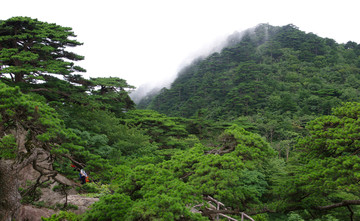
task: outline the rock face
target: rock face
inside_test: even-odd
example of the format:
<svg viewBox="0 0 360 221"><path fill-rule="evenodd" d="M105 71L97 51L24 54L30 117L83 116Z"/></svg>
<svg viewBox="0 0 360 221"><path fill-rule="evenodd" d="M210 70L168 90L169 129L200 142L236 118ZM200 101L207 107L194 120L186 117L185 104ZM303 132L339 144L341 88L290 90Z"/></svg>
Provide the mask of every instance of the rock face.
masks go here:
<svg viewBox="0 0 360 221"><path fill-rule="evenodd" d="M51 215L55 213L55 211L53 210L48 209L44 208L38 208L31 206L25 205L21 207L20 212L18 216L18 220L21 221L41 221L41 217L49 218Z"/></svg>
<svg viewBox="0 0 360 221"><path fill-rule="evenodd" d="M21 198L19 191L19 187L25 187L28 181L33 182L37 180L41 181L40 173L35 171L34 167L38 167L45 164L49 167L53 166L49 163L45 162L50 154L39 148L33 148L32 151L27 153L29 155L25 156L20 154L22 153L26 154L25 150L18 154L22 156L15 160L10 160L0 159L0 220L3 221L19 220L18 216L20 212L21 204L20 202ZM24 137L23 131L19 136ZM21 142L20 142L19 146L22 142L23 138L19 138ZM43 170L47 170L47 167L42 167ZM15 133L15 137L17 137L17 133ZM19 147L20 150L24 148ZM39 165L37 163L39 161Z"/></svg>
<svg viewBox="0 0 360 221"><path fill-rule="evenodd" d="M31 205L21 205L20 202L21 197L18 191L18 187L26 188L28 183L34 182L41 174L33 168L32 165L28 165L22 169L18 174L10 173L14 171L10 169L11 162L0 161L0 221L11 221L11 217L18 221L41 221L41 217L49 217L53 214L57 213L59 208L58 205L63 205L66 201L66 195L62 192L53 190L54 186L59 185L59 182L73 188L66 190L68 204L76 205L79 209L71 211L77 214L81 214L85 212L91 204L99 200L98 198L93 198L77 195L76 189L74 188L81 185L71 180L60 174L58 174L51 180L52 184L47 187L41 189L41 195L37 202L42 202L46 207L38 208ZM43 167L47 166L45 163ZM50 209L48 208L57 208L55 209ZM42 180L46 177L42 178Z"/></svg>
<svg viewBox="0 0 360 221"><path fill-rule="evenodd" d="M69 195L67 201L68 199L68 203L78 206L78 209L73 211L71 211L75 213L76 214L81 214L85 212L89 207L92 204L98 201L99 199L97 198L85 197L78 195ZM63 199L59 202L61 203L65 203L65 199Z"/></svg>
<svg viewBox="0 0 360 221"><path fill-rule="evenodd" d="M17 221L41 221L41 217L49 218L51 215L57 213L58 211L50 209L44 208L37 208L33 206L29 205L25 205L21 206L20 211L17 217ZM76 214L81 214L85 212L91 204L98 201L100 199L96 198L85 197L78 195L69 195L68 198L68 203L78 206L78 210L70 210ZM57 202L62 204L65 203L65 199L64 198Z"/></svg>

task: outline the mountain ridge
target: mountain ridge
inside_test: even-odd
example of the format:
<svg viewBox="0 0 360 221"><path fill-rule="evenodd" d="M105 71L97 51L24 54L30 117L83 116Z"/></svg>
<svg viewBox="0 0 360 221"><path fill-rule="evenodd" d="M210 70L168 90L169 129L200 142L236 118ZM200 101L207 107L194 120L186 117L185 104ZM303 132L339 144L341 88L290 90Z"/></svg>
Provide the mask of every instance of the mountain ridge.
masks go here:
<svg viewBox="0 0 360 221"><path fill-rule="evenodd" d="M216 52L204 58L195 59L191 64L181 70L169 89L164 88L156 95L145 98L138 104L138 108L152 109L171 116L193 117L201 110L209 119L227 119L247 115L252 115L265 108L275 111L279 109L281 114L289 111L293 113L300 111L309 114L327 114L333 106L337 105L343 101L348 101L352 99L338 99L344 92L336 89L340 85L344 85L345 81L330 79L340 71L346 71L345 78L352 77L358 80L360 47L354 41L346 44L338 44L332 39L320 37L312 33L306 33L295 26L291 24L282 27L272 26L268 24L260 24L254 28L244 31L242 37L238 38L235 33L227 38L227 45L220 52ZM313 101L305 99L321 98L328 91L332 98L329 107L318 107L327 104L314 105L305 109ZM350 86L354 90L358 93L358 89ZM223 114L229 110L231 114Z"/></svg>

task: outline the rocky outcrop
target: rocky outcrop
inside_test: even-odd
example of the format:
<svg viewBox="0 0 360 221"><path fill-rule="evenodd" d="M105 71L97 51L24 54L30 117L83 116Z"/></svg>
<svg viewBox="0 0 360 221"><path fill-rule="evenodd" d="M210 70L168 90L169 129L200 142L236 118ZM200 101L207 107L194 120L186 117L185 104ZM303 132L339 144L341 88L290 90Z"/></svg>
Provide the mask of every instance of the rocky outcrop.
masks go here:
<svg viewBox="0 0 360 221"><path fill-rule="evenodd" d="M41 221L41 217L49 218L52 214L56 213L56 211L50 209L44 208L37 208L33 206L25 205L21 207L20 212L17 219L19 221Z"/></svg>
<svg viewBox="0 0 360 221"><path fill-rule="evenodd" d="M67 204L75 205L78 209L71 211L77 214L82 214L87 210L89 206L98 200L98 198L85 197L77 194L76 187L81 185L58 173L52 177L41 176L40 172L34 169L33 164L29 164L18 170L13 169L14 161L9 161L1 160L0 165L0 221L9 221L13 220L22 221L34 221L41 220L41 217L49 217L60 209L59 205L63 205L67 200ZM50 184L49 186L40 188L41 195L37 201L41 203L47 207L38 208L31 205L21 205L20 202L21 197L18 190L19 186L24 189L30 187L27 185L35 183L36 180L43 181L47 180ZM51 165L46 165L46 155L44 154L37 159L42 169L43 168L51 168ZM54 187L60 184L70 187L64 191L53 191Z"/></svg>
<svg viewBox="0 0 360 221"><path fill-rule="evenodd" d="M77 214L81 214L85 212L89 207L91 205L99 200L98 198L84 197L85 196L75 195L69 195L67 200L69 201L67 202L73 205L75 205L79 208L76 210L71 211L75 213ZM63 199L59 202L61 203L65 203L65 199Z"/></svg>
<svg viewBox="0 0 360 221"><path fill-rule="evenodd" d="M60 210L56 210L45 208L38 208L31 205L22 205L21 208L16 220L21 221L41 221L41 217L45 217L47 218L51 216L51 215L56 213ZM68 204L76 205L79 209L71 210L70 211L75 213L76 214L81 214L85 212L89 207L92 204L98 201L100 199L96 198L86 197L78 195L69 195L67 200ZM55 195L50 195L54 199L50 202L46 202L47 207L48 206L50 205L47 203L58 203L63 204L65 203L65 199L62 195L63 198L59 200L60 195L58 194L53 194ZM46 198L41 198L44 199L50 199L51 197L44 197Z"/></svg>
<svg viewBox="0 0 360 221"><path fill-rule="evenodd" d="M58 208L55 210L44 208L35 208L31 206L25 206L21 211L21 217L24 217L30 220L41 220L41 216L48 217L52 214L57 213L60 205L65 205L63 204L67 201L68 206L70 204L78 207L78 209L74 209L70 210L76 214L81 214L85 212L91 204L99 200L98 198L94 198L82 196L77 194L75 187L79 186L81 185L71 180L60 174L57 174L54 178L54 182L46 188L41 188L42 195L38 201L43 202L47 207L54 208ZM28 180L35 180L38 174L31 166L23 171L26 173L21 175ZM53 190L56 185L59 185L59 182L73 188L66 190L66 195L62 192ZM33 175L33 177L30 176Z"/></svg>

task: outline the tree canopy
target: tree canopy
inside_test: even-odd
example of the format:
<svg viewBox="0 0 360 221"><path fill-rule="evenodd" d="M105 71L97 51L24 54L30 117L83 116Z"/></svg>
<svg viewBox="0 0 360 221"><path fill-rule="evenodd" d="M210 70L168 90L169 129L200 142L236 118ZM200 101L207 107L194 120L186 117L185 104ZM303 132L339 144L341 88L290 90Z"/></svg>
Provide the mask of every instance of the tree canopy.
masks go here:
<svg viewBox="0 0 360 221"><path fill-rule="evenodd" d="M65 76L76 71L84 72L84 69L75 65L72 61L84 60L84 57L67 50L67 47L75 47L83 44L73 39L75 35L71 28L67 27L63 27L52 23L43 22L27 17L14 17L4 21L0 21L0 76L5 76L9 75L12 82L31 82L37 79L45 80L41 77L45 74L56 74Z"/></svg>

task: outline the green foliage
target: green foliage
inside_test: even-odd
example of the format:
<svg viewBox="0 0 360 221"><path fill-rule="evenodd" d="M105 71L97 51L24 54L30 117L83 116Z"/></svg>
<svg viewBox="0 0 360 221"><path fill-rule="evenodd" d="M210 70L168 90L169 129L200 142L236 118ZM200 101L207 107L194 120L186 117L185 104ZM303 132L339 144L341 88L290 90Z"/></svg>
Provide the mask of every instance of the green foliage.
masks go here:
<svg viewBox="0 0 360 221"><path fill-rule="evenodd" d="M291 203L309 209L337 203L346 200L359 200L359 189L356 184L359 176L357 168L360 164L357 154L358 146L358 132L359 128L358 121L360 107L360 103L344 103L341 107L335 108L332 115L319 117L309 123L308 128L310 134L299 141L298 146L301 153L297 161L292 164L294 166L291 172L291 182L287 182L287 196ZM344 219L344 214L342 212L338 214L334 213L334 217Z"/></svg>
<svg viewBox="0 0 360 221"><path fill-rule="evenodd" d="M236 125L235 125L224 131L224 136L229 135L234 137L237 143L237 147L235 151L238 155L242 156L244 160L248 160L254 162L261 162L259 161L265 162L270 158L268 157L274 156L274 152L266 141L262 139L260 135L249 132L242 128Z"/></svg>
<svg viewBox="0 0 360 221"><path fill-rule="evenodd" d="M160 147L165 149L172 148L182 148L183 145L181 143L180 138L185 138L188 136L188 132L186 130L186 125L178 121L182 119L168 117L155 111L149 110L134 110L126 113L124 120L123 120L126 125L138 127L146 131L146 134L150 136L152 142L158 143Z"/></svg>
<svg viewBox="0 0 360 221"><path fill-rule="evenodd" d="M81 216L79 216L72 212L62 211L61 211L57 214L53 214L51 217L47 218L41 217L41 220L44 221L75 221L79 221L81 220Z"/></svg>
<svg viewBox="0 0 360 221"><path fill-rule="evenodd" d="M0 140L0 160L1 158L6 159L13 159L16 157L17 151L16 152L17 148L15 137L12 135L4 135Z"/></svg>
<svg viewBox="0 0 360 221"><path fill-rule="evenodd" d="M1 117L0 128L1 137L15 128L19 129L19 124L26 130L30 130L32 131L28 136L25 148L33 148L36 146L50 149L55 145L51 144L55 142L60 143L67 139L69 133L65 128L63 122L54 110L45 103L37 101L30 96L21 93L18 87L9 87L2 83L0 83L0 113ZM11 138L6 135L3 145L11 144Z"/></svg>
<svg viewBox="0 0 360 221"><path fill-rule="evenodd" d="M19 189L18 189L21 196L21 203L26 204L31 204L37 206L37 207L42 206L42 203L38 201L40 198L42 194L40 187L33 186L35 182L35 181L30 180L26 180L26 183L25 188L19 187ZM30 188L32 191L29 193Z"/></svg>
<svg viewBox="0 0 360 221"><path fill-rule="evenodd" d="M360 163L356 154L359 147L358 138L359 131L358 119L360 112L360 103L346 103L341 107L334 109L333 115L320 117L313 121L309 125L310 135L302 140L299 144L302 148L308 162L308 170L313 172L313 181L320 187L325 185L327 190L329 191L334 188L350 191L359 191L354 183L359 175L356 171L356 168L359 167ZM324 170L319 169L324 167Z"/></svg>
<svg viewBox="0 0 360 221"><path fill-rule="evenodd" d="M80 67L74 65L73 61L82 60L84 57L68 51L64 50L67 47L74 47L82 44L77 41L72 39L75 35L70 28L39 21L28 17L14 17L0 22L0 59L2 68L0 71L0 75L10 74L12 81L17 83L25 81L30 83L45 73L49 73L66 75L76 71L86 71Z"/></svg>
<svg viewBox="0 0 360 221"><path fill-rule="evenodd" d="M154 219L167 220L181 220L181 217L186 218L188 220L201 220L201 216L190 213L186 205L194 202L192 201L198 197L192 196L193 190L185 185L183 182L173 177L172 172L152 164L142 166L138 166L124 175L126 177L119 177L117 182L118 188L117 192L120 194L114 194L112 199L117 200L122 200L126 195L127 204L129 205L127 215L120 216L126 218L125 220L137 220L141 219L150 220ZM100 208L101 204L103 209L98 212L110 219L110 215L105 215L104 211L107 211L109 206L108 198L102 199L94 205L94 208ZM92 210L88 213L93 214Z"/></svg>
<svg viewBox="0 0 360 221"><path fill-rule="evenodd" d="M106 215L108 208L114 206L108 204L116 200L124 201L124 195L129 209L122 215L129 220L137 220L141 219L148 220L156 219L165 220L207 220L198 214L191 213L190 208L196 204L203 202L203 197L209 195L214 197L233 209L243 209L254 206L262 201L262 197L268 192L269 188L267 175L263 172L270 156L274 156L274 152L266 142L259 136L246 131L240 127L234 126L224 132L235 139L234 149L223 155L206 154L210 149L198 143L192 148L178 151L172 155L171 159L154 164L138 165L131 169L123 166L116 170L116 178L112 185L118 195L114 194L110 201L106 198L101 198L99 202L94 205L95 211L89 210L90 217L96 217L95 212L106 219L110 219L111 215ZM224 146L232 144L230 142L224 141Z"/></svg>
<svg viewBox="0 0 360 221"><path fill-rule="evenodd" d="M84 195L88 197L96 197L98 198L106 195L112 193L108 184L104 184L91 182L83 185L79 189L80 192L87 192L82 195Z"/></svg>
<svg viewBox="0 0 360 221"><path fill-rule="evenodd" d="M112 177L111 170L111 166L108 160L105 159L98 155L97 155L85 150L85 148L81 146L75 145L72 143L64 143L61 147L60 151L64 150L68 153L79 162L80 162L86 165L85 169L90 177L91 180L97 180L99 179L105 181L110 181L111 177ZM73 177L77 174L79 174L77 172L73 172ZM59 166L59 167L56 168L60 170L63 168ZM67 164L66 164L69 169L70 163L69 163ZM60 154L58 150L54 153Z"/></svg>
<svg viewBox="0 0 360 221"><path fill-rule="evenodd" d="M122 79L115 77L109 77L107 78L92 78L91 80L92 86L92 94L94 99L103 103L103 105L108 106L107 110L108 109L113 112L118 116L122 116L124 111L134 109L135 104L134 103L129 96L127 90L136 88L134 86L128 85L126 81ZM100 88L97 90L98 86Z"/></svg>
<svg viewBox="0 0 360 221"><path fill-rule="evenodd" d="M78 206L68 203L67 205L62 204L58 203L56 203L55 208L55 209L62 210L77 210L78 208Z"/></svg>
<svg viewBox="0 0 360 221"><path fill-rule="evenodd" d="M140 102L139 107L158 111L169 116L176 116L198 118L198 113L203 113L203 118L218 121L233 121L239 117L262 118L261 122L253 123L254 127L261 128L261 124L275 120L280 123L282 117L291 124L295 125L294 119L304 116L318 116L331 113L331 109L346 101L360 101L358 95L359 81L358 77L359 69L358 45L351 41L347 46L338 44L333 39L321 38L312 33L306 33L291 25L280 27L275 27L265 24L256 27L253 31L245 32L242 38L235 34L229 37L229 43L219 53L215 53L205 58L195 60L192 64L180 71L178 76L169 89L163 89L149 101L148 97L146 106ZM287 140L282 133L298 132L296 128L284 128L280 125L272 125L278 127L258 131L261 135L266 136L269 142Z"/></svg>
<svg viewBox="0 0 360 221"><path fill-rule="evenodd" d="M120 194L116 193L113 195L107 195L101 198L101 201L92 205L92 209L88 212L85 215L84 220L130 220L132 219L127 219L128 210L132 207L133 202L131 201L130 197L124 194Z"/></svg>
<svg viewBox="0 0 360 221"><path fill-rule="evenodd" d="M288 216L288 219L286 220L291 221L304 221L304 219L302 219L300 215L296 213L292 213L294 212L290 213Z"/></svg>

